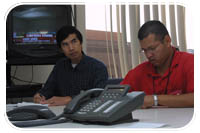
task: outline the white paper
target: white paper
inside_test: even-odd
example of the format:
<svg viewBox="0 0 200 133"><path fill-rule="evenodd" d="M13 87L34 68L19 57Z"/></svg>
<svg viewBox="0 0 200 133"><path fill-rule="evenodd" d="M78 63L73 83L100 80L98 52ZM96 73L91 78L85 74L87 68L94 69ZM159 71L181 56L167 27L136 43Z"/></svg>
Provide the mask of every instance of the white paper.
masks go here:
<svg viewBox="0 0 200 133"><path fill-rule="evenodd" d="M44 106L48 106L48 104L42 104L30 102L23 102L21 103L17 103L17 105L18 107L32 105L37 105Z"/></svg>
<svg viewBox="0 0 200 133"><path fill-rule="evenodd" d="M20 102L22 103L12 104L6 104L7 107L18 107L32 105L37 105L44 106L48 106L48 104L42 104L30 102Z"/></svg>

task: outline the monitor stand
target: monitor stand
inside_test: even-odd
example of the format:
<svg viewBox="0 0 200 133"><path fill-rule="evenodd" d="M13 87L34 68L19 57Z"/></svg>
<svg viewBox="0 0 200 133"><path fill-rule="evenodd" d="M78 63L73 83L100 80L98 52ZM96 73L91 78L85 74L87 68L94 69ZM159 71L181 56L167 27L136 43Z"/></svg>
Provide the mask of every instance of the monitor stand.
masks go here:
<svg viewBox="0 0 200 133"><path fill-rule="evenodd" d="M7 64L6 65L6 98L18 98L29 97L33 97L35 93L41 89L42 88L42 84L39 83L35 84L30 84L20 85L16 85L12 82L11 77L11 65Z"/></svg>

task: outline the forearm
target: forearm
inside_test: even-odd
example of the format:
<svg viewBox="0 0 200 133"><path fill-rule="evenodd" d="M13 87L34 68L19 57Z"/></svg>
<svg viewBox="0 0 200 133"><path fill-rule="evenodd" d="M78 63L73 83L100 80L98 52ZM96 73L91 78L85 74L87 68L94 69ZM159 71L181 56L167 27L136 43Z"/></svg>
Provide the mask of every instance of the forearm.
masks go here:
<svg viewBox="0 0 200 133"><path fill-rule="evenodd" d="M175 95L158 95L158 104L162 106L173 107L193 107L194 105L194 93L187 93L189 94Z"/></svg>
<svg viewBox="0 0 200 133"><path fill-rule="evenodd" d="M42 102L40 103L44 104L48 104L50 106L60 106L68 104L72 99L70 96L61 97L53 96L53 97L49 99Z"/></svg>
<svg viewBox="0 0 200 133"><path fill-rule="evenodd" d="M43 96L47 99L51 98L53 95L52 91L53 90L49 89L44 88L46 89L43 88L41 89L36 93L38 93Z"/></svg>

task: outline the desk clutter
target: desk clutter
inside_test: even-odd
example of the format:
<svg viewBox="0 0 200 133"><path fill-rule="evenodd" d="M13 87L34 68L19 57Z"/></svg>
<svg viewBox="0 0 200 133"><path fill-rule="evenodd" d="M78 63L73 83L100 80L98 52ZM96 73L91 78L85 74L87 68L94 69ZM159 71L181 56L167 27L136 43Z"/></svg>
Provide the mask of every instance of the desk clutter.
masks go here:
<svg viewBox="0 0 200 133"><path fill-rule="evenodd" d="M34 125L36 126L31 128L63 128L67 129L68 128L72 129L72 128L76 129L85 128L113 128L125 128L129 129L140 128L176 128L181 128L189 124L193 117L194 112L194 108L152 108L150 109L137 109L134 111L132 113L133 118L139 119L139 121L135 122L124 123L113 125L107 125L87 124L79 123L71 121L66 121L62 120L59 124L55 124L55 122L59 122L57 121L49 121L52 123L54 122L54 124L48 125L43 124L47 122L47 121L34 120L30 121L26 121L26 123L28 122L30 127L31 122L35 122L40 124L41 126ZM57 115L57 116L62 113L65 107L66 106L56 106L52 107L48 108ZM16 104L13 105L9 104L6 106L6 110L8 111L16 107ZM176 120L173 119L176 118Z"/></svg>
<svg viewBox="0 0 200 133"><path fill-rule="evenodd" d="M140 109L143 104L145 95L144 92L135 92L127 93L129 89L129 85L107 85L104 89L100 88L96 88L88 90L74 97L64 108L60 108L59 106L51 107L47 105L43 105L32 103L23 102L16 104L7 104L7 113L12 112L13 109L18 111L17 113L25 112L24 116L33 118L30 120L22 121L10 120L12 124L18 127L32 127L36 126L47 127L53 127L73 128L73 127L77 128L84 127L84 128L91 127L100 127L104 128L117 127L129 128L158 127L163 127L167 126L172 127L180 127L184 126L192 119L194 110L193 108L162 108ZM34 113L42 116L48 114L49 117L37 117L28 113ZM32 112L28 111L31 107ZM174 121L175 116L177 120ZM15 114L13 117L17 117ZM55 123L57 125L51 125Z"/></svg>
<svg viewBox="0 0 200 133"><path fill-rule="evenodd" d="M21 106L7 112L7 114L11 120L16 120L17 115L22 115L19 113L24 113L29 119L30 113L37 114L39 120L40 119L45 119L46 123L41 122L46 125L48 123L52 123L54 119L59 122L64 122L59 120L69 121L69 120L74 122L86 124L109 125L138 121L137 119L133 119L132 112L143 105L144 97L145 96L144 92L135 92L127 93L131 86L127 85L107 85L104 89L100 88L96 88L88 90L78 95L72 99L69 104L67 104L62 114L56 116L49 110L47 106L30 104L31 103L26 103L16 104L16 106ZM20 127L38 126L36 121L32 126L30 122L27 121L23 122L14 122L13 124ZM31 120L36 119L38 118L34 115L33 114ZM95 101L99 101L97 105ZM95 106L93 106L93 102L95 102ZM16 119L11 119L12 116ZM50 116L52 117L47 117L44 115ZM27 120L26 118L21 120ZM49 122L46 120L50 120Z"/></svg>

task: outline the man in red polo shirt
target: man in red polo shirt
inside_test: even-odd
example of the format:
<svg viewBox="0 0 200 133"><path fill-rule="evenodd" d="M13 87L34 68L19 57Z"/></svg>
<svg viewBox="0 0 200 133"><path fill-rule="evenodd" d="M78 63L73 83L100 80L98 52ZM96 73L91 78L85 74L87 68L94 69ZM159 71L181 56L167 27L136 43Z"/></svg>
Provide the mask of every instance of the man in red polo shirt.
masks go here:
<svg viewBox="0 0 200 133"><path fill-rule="evenodd" d="M174 47L171 46L171 39L165 26L159 21L148 21L141 27L138 33L138 37L140 42L141 50L145 55L147 57L148 61L141 64L136 67L128 72L128 73L124 79L120 84L127 84L131 86L131 91L144 91L146 95L144 101L143 108L149 108L153 106L181 107L194 107L194 55L184 52L177 51Z"/></svg>

